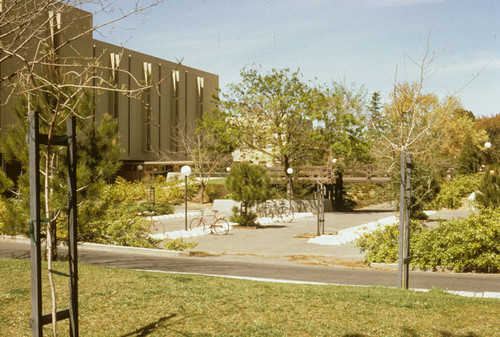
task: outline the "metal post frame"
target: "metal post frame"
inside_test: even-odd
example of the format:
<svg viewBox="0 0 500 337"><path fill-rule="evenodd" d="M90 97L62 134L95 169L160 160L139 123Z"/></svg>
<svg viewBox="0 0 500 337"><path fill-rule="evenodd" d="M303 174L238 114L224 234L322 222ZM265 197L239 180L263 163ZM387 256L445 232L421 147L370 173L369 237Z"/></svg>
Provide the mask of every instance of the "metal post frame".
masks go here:
<svg viewBox="0 0 500 337"><path fill-rule="evenodd" d="M38 114L33 111L29 111L29 132L28 136L29 148L30 195L30 219L29 227L31 242L31 279L32 317L31 321L32 327L32 336L42 336L42 295L41 272L41 249L40 226L40 178L39 171L40 165L39 142L39 123Z"/></svg>
<svg viewBox="0 0 500 337"><path fill-rule="evenodd" d="M68 199L68 213L69 257L68 261L69 265L69 292L70 336L75 337L79 335L78 326L78 263L77 240L77 165L76 142L76 118L73 116L67 120L67 137L68 135L67 151L68 183L67 181Z"/></svg>
<svg viewBox="0 0 500 337"><path fill-rule="evenodd" d="M398 287L408 289L409 287L409 265L410 259L409 254L410 232L410 217L411 181L411 155L401 151L401 167L400 172L401 176L400 189L400 194L399 239L398 270L399 280Z"/></svg>
<svg viewBox="0 0 500 337"><path fill-rule="evenodd" d="M29 129L28 140L29 144L30 196L30 221L29 226L31 242L32 308L32 317L30 321L33 336L43 336L43 325L52 323L52 314L42 314L42 293L40 224L50 219L40 219L40 144L48 144L48 136L39 133L39 120L38 113L34 111L29 111ZM53 273L69 276L69 308L56 312L56 321L70 318L70 336L75 337L79 335L78 328L78 290L77 283L78 279L77 238L77 209L76 186L76 117L70 117L67 122L67 136L55 136L49 144L59 146L67 146L68 188L68 203L69 257L69 275L53 271Z"/></svg>

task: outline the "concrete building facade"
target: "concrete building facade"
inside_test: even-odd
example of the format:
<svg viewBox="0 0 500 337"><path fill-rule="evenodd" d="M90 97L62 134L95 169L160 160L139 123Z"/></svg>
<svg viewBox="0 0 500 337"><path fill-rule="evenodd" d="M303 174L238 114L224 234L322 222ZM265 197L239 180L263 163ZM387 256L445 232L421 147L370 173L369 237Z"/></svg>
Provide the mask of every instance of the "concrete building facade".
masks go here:
<svg viewBox="0 0 500 337"><path fill-rule="evenodd" d="M192 131L197 119L201 118L204 112L213 107L212 97L217 91L219 80L217 75L156 57L97 40L92 37L92 14L76 8L69 8L56 14L50 11L46 12L48 28L38 38L24 47L24 53L31 53L41 39L45 39L55 45L67 41L72 41L56 51L59 57L67 60L80 58L79 64L85 64L84 59L99 60L99 66L94 69L94 76L89 84L94 88L103 86L101 79L107 79L107 86L118 90L91 90L95 108L95 119L97 123L104 114L110 114L117 122L124 165L122 170L124 175L140 168L153 168L159 171L167 171L186 162L181 143L178 138L179 133L184 134ZM0 133L15 122L13 110L17 103L15 98L4 90L0 90ZM13 58L0 62L0 77L5 78L16 69L18 61ZM169 153L170 162L161 162L167 152ZM2 81L1 88L5 88L6 82ZM4 162L3 168L8 169Z"/></svg>

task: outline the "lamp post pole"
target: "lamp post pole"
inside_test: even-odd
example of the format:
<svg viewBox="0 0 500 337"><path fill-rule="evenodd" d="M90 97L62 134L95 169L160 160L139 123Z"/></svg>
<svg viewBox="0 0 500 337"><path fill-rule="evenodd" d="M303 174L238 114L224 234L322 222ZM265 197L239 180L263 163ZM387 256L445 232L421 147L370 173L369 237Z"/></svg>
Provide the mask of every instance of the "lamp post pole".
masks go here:
<svg viewBox="0 0 500 337"><path fill-rule="evenodd" d="M293 192L292 188L292 175L294 171L293 168L289 167L287 170L287 173L289 177L289 199L290 211L293 212L292 203L292 196Z"/></svg>
<svg viewBox="0 0 500 337"><path fill-rule="evenodd" d="M187 189L187 181L188 177L191 173L191 169L190 166L186 165L185 165L181 167L181 172L185 179L185 230L187 231Z"/></svg>
<svg viewBox="0 0 500 337"><path fill-rule="evenodd" d="M490 174L489 167L490 162L489 153L489 149L491 148L491 144L489 141L484 143L484 146L486 150L486 174L488 175Z"/></svg>

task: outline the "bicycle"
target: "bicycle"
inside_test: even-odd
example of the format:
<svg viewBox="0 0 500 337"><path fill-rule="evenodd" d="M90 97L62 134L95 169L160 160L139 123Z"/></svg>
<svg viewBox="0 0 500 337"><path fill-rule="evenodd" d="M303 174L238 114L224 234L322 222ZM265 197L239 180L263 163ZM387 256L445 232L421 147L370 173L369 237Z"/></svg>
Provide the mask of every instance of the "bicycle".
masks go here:
<svg viewBox="0 0 500 337"><path fill-rule="evenodd" d="M151 225L151 229L153 233L163 233L163 235L166 231L165 224L159 219L155 219L154 217L158 215L156 212L145 211L141 213L137 213L134 215L140 216L144 216L149 220ZM160 226L161 225L163 229L163 231L161 231Z"/></svg>
<svg viewBox="0 0 500 337"><path fill-rule="evenodd" d="M282 199L278 201L276 200L267 200L263 205L259 207L257 211L259 216L262 217L279 218L282 222L286 222L288 223L292 222L294 217L293 211Z"/></svg>
<svg viewBox="0 0 500 337"><path fill-rule="evenodd" d="M217 211L215 210L212 212L214 213L207 216L204 215L204 210L201 211L201 217L192 219L189 226L190 230L201 228L204 230L208 228L210 229L210 233L215 233L219 235L224 235L228 233L230 229L229 222L222 216L217 217ZM207 218L212 218L211 223L209 223Z"/></svg>

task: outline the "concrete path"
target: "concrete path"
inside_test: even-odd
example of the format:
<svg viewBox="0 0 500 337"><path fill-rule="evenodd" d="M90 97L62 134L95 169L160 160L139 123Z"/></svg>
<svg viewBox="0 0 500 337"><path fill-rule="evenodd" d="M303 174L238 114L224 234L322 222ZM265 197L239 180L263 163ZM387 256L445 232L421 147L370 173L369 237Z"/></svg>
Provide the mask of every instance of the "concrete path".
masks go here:
<svg viewBox="0 0 500 337"><path fill-rule="evenodd" d="M291 223L274 223L256 228L234 227L226 236L219 236L213 234L188 238L184 239L189 242L195 242L199 245L190 251L201 256L216 256L225 257L244 256L248 259L258 259L261 263L263 259L290 261L301 263L337 264L350 266L355 265L362 265L363 257L353 241L339 246L320 245L307 242L317 235L317 216L313 215L305 218L296 219ZM356 212L339 212L325 213L325 234L334 234L341 230L361 225L395 215L394 206L385 204L371 207ZM184 218L171 218L162 221L162 229L168 232L182 230L184 229ZM439 212L431 217L436 219L440 217L447 219L466 215L465 211L452 211L448 212ZM196 215L188 215L188 221Z"/></svg>

